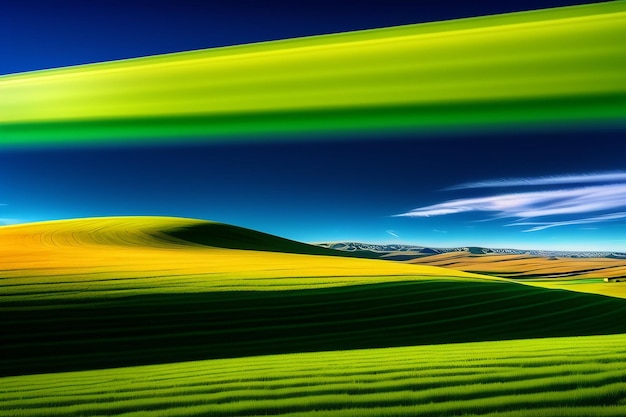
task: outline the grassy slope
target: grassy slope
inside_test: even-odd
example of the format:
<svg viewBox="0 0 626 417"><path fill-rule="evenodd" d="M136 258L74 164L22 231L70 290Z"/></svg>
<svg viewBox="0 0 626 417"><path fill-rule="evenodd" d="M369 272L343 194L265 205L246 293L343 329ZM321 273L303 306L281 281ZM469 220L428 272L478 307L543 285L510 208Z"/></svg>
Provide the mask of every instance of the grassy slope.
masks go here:
<svg viewBox="0 0 626 417"><path fill-rule="evenodd" d="M176 248L195 246L206 246L224 248L335 256L351 256L347 253L299 242L240 227L205 220L170 217L138 216L110 217L77 219L50 221L1 227L0 236L5 244L18 242L32 249L42 246L50 248L59 247L96 247L100 249L105 246Z"/></svg>
<svg viewBox="0 0 626 417"><path fill-rule="evenodd" d="M378 255L368 251L356 251L352 252L340 251L303 243L236 226L213 222L204 222L200 224L194 224L168 229L164 234L184 241L205 246L225 248L288 253L365 258L378 259Z"/></svg>
<svg viewBox="0 0 626 417"><path fill-rule="evenodd" d="M275 415L320 417L419 416L575 417L588 416L623 417L626 413L626 335L527 340L297 354L228 359L93 371L1 378L0 383L0 414L15 417L96 416L111 415L163 417Z"/></svg>
<svg viewBox="0 0 626 417"><path fill-rule="evenodd" d="M460 279L491 280L487 277L430 266L414 266L376 260L352 259L336 256L310 256L296 253L317 250L311 246L240 228L198 220L154 217L123 217L83 219L0 227L0 289L14 301L27 302L51 300L79 299L152 294L190 293L238 290L276 290L338 286L452 276ZM257 248L263 246L263 238L268 242L266 246L282 252L265 252L232 248ZM343 252L326 250L335 255ZM215 245L210 248L200 243Z"/></svg>
<svg viewBox="0 0 626 417"><path fill-rule="evenodd" d="M1 323L0 373L11 374L157 363L172 361L292 352L488 340L626 332L626 324L613 318L625 313L625 300L563 291L552 291L435 267L409 265L384 261L212 248L190 243L172 235L171 231L196 225L207 227L207 222L182 219L152 218L124 218L116 219L90 219L0 228L3 263L0 310L6 319Z"/></svg>
<svg viewBox="0 0 626 417"><path fill-rule="evenodd" d="M249 292L245 291L150 295L125 298L92 298L88 302L64 301L60 304L31 302L6 303L1 307L6 318L0 326L3 342L0 352L0 374L14 374L82 369L261 354L523 338L618 333L626 333L626 322L615 319L626 314L626 301L618 299L565 291L553 291L511 283L444 281L434 280L363 285L310 290Z"/></svg>

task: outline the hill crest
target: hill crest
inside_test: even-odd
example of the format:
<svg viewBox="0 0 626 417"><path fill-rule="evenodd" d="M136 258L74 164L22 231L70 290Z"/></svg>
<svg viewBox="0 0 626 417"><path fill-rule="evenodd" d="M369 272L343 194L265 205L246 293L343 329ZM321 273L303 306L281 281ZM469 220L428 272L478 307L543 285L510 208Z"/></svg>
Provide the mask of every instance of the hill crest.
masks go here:
<svg viewBox="0 0 626 417"><path fill-rule="evenodd" d="M368 257L366 251L346 252L308 244L237 226L212 221L189 218L150 216L121 216L117 217L98 217L56 220L5 226L0 227L0 237L5 243L24 246L69 247L119 246L126 247L157 247L161 248L206 247L315 255L350 257Z"/></svg>

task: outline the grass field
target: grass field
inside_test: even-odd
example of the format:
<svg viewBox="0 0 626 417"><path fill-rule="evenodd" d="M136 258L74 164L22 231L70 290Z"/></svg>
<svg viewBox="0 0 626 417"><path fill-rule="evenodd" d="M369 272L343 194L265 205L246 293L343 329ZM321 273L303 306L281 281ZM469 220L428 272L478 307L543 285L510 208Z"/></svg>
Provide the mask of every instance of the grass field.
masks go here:
<svg viewBox="0 0 626 417"><path fill-rule="evenodd" d="M108 367L263 354L506 339L620 333L626 333L626 322L616 319L626 314L626 302L620 299L563 291L554 291L511 283L490 283L430 280L425 281L345 286L324 289L283 291L240 291L150 295L119 298L92 298L74 301L5 303L1 308L5 317L0 328L4 341L0 350L0 373L5 375Z"/></svg>
<svg viewBox="0 0 626 417"><path fill-rule="evenodd" d="M0 375L71 370L265 354L555 336L570 336L626 332L626 324L611 318L626 311L626 301L566 291L550 291L504 280L429 266L410 265L387 261L207 247L198 243L197 227L217 245L241 241L246 246L252 238L264 239L255 232L218 224L220 233L211 234L214 223L184 219L133 217L73 220L6 227L0 230L3 243L0 310L6 318L0 325L3 341L0 351ZM303 249L295 241L292 249ZM271 237L268 245L280 238Z"/></svg>
<svg viewBox="0 0 626 417"><path fill-rule="evenodd" d="M626 413L626 335L489 342L280 355L204 361L93 371L0 378L0 414L8 416L138 416L162 417L279 415L284 416L446 416L565 417L600 416L623 417Z"/></svg>
<svg viewBox="0 0 626 417"><path fill-rule="evenodd" d="M377 260L342 257L340 252L327 251L313 255L319 248L231 226L197 220L169 218L129 217L84 219L0 227L0 337L0 416L63 416L128 415L144 416L281 415L397 416L408 415L483 415L534 416L624 416L626 387L624 357L626 299L532 286L508 280L436 267ZM573 340L544 338L582 336Z"/></svg>

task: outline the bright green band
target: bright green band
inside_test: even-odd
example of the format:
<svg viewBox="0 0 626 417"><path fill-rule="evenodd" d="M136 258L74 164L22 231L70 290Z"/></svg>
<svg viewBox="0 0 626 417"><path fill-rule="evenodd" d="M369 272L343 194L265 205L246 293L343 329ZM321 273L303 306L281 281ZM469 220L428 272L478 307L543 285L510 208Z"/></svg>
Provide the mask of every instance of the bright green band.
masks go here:
<svg viewBox="0 0 626 417"><path fill-rule="evenodd" d="M456 129L497 127L510 124L621 123L626 119L626 1L618 1L589 5L331 35L197 51L18 74L0 77L0 146L112 142L132 140L177 139L212 140L309 134L407 130L426 132Z"/></svg>

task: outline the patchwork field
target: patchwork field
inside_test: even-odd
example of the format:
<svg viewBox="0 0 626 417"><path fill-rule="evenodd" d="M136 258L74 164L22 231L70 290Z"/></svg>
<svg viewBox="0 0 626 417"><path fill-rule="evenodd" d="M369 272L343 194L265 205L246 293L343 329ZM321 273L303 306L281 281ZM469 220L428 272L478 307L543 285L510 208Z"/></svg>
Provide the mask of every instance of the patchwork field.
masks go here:
<svg viewBox="0 0 626 417"><path fill-rule="evenodd" d="M626 282L612 283L605 283L603 278L615 278L626 277L626 260L605 258L552 258L529 255L477 254L470 254L466 252L450 252L416 259L408 262L414 264L436 266L493 276L512 278L517 281L547 288L564 289L605 295L626 298Z"/></svg>
<svg viewBox="0 0 626 417"><path fill-rule="evenodd" d="M546 289L509 280L433 266L346 257L340 252L316 247L241 228L199 220L173 218L127 217L83 219L0 227L0 302L2 343L0 347L0 416L71 416L114 415L145 416L242 415L488 415L523 416L530 409L546 416L619 415L625 414L624 355L626 300L574 291Z"/></svg>

